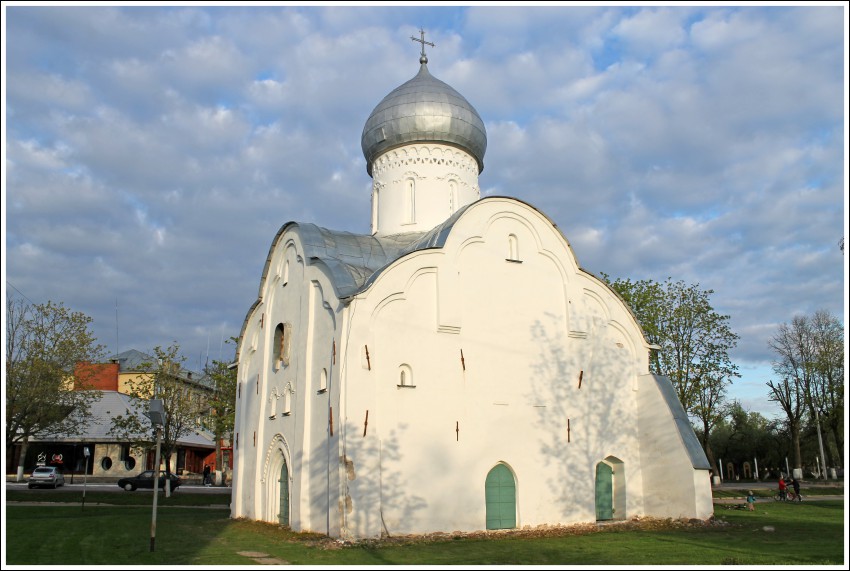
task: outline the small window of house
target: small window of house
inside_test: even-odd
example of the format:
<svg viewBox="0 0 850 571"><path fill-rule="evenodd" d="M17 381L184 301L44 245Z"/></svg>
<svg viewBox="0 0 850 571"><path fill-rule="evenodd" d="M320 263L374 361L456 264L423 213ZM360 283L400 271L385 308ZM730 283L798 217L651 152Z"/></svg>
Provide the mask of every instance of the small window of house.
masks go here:
<svg viewBox="0 0 850 571"><path fill-rule="evenodd" d="M278 395L275 389L269 396L269 419L274 419L276 416L277 405Z"/></svg>
<svg viewBox="0 0 850 571"><path fill-rule="evenodd" d="M405 209L406 217L405 222L410 223L415 223L415 182L412 178L405 181Z"/></svg>
<svg viewBox="0 0 850 571"><path fill-rule="evenodd" d="M291 415L291 407L292 387L288 384L284 390L284 395L283 410L282 414L285 416Z"/></svg>
<svg viewBox="0 0 850 571"><path fill-rule="evenodd" d="M516 235L510 234L508 237L508 256L507 260L510 261L516 262L520 261L518 249L518 239Z"/></svg>
<svg viewBox="0 0 850 571"><path fill-rule="evenodd" d="M415 385L413 383L412 370L410 366L406 364L402 364L399 368L398 373L398 388L415 388Z"/></svg>
<svg viewBox="0 0 850 571"><path fill-rule="evenodd" d="M379 189L376 182L374 188L372 202L372 233L376 233L379 229L379 211L380 213L379 204Z"/></svg>
<svg viewBox="0 0 850 571"><path fill-rule="evenodd" d="M319 384L319 392L326 392L327 390L328 375L327 370L323 368L321 372Z"/></svg>
<svg viewBox="0 0 850 571"><path fill-rule="evenodd" d="M104 457L101 461L101 466L104 471L108 471L110 470L112 466L112 462L111 458L107 456L108 457Z"/></svg>

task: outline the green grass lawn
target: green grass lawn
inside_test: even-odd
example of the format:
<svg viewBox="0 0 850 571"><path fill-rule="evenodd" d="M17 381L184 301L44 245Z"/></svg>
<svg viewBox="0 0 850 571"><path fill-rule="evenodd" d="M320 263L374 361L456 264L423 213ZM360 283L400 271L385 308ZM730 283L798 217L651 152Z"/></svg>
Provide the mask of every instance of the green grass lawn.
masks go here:
<svg viewBox="0 0 850 571"><path fill-rule="evenodd" d="M159 502L155 552L150 552L151 509L143 504L133 508L91 505L82 510L80 504L31 506L8 504L6 508L6 563L12 565L258 565L259 552L277 560L265 562L304 565L798 565L842 565L844 561L844 501L822 501L799 504L759 503L755 512L742 511L731 506L715 505L716 524L693 526L671 521L643 520L599 527L588 525L556 530L456 537L397 538L346 545L319 535L294 533L275 525L229 518L228 509L191 509ZM132 494L106 494L112 497L132 497ZM220 504L220 498L206 501ZM253 556L239 553L256 552Z"/></svg>
<svg viewBox="0 0 850 571"><path fill-rule="evenodd" d="M775 485L765 489L762 484L750 484L754 487L746 487L748 484L744 484L739 488L731 489L733 488L713 489L712 493L714 498L746 497L748 490L752 490L757 498L771 498L778 493L778 489ZM844 495L844 486L833 485L831 486L801 486L800 492L803 498L814 496L837 495Z"/></svg>
<svg viewBox="0 0 850 571"><path fill-rule="evenodd" d="M117 505L125 505L152 506L153 496L153 490L137 490L132 492L97 492L87 491L85 499L86 508L100 504ZM6 501L27 502L71 503L82 504L82 491L68 491L60 489L58 490L6 490ZM228 507L231 495L229 491L217 493L193 494L180 493L179 489L166 499L164 492L160 491L157 501L158 506L217 506Z"/></svg>

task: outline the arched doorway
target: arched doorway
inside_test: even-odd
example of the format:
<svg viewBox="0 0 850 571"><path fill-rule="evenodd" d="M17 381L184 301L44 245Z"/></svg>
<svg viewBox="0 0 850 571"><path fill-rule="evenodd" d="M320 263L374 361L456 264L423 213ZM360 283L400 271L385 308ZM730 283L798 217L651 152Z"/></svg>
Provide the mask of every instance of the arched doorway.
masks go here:
<svg viewBox="0 0 850 571"><path fill-rule="evenodd" d="M287 526L289 525L289 480L288 467L285 458L283 458L278 481L279 489L279 505L278 520L280 525Z"/></svg>
<svg viewBox="0 0 850 571"><path fill-rule="evenodd" d="M497 464L488 473L485 481L486 529L511 529L516 527L516 486L514 476L510 469L505 464Z"/></svg>
<svg viewBox="0 0 850 571"><path fill-rule="evenodd" d="M595 492L596 517L598 521L617 519L626 519L626 500L625 475L624 465L622 461L610 455L596 465Z"/></svg>
<svg viewBox="0 0 850 571"><path fill-rule="evenodd" d="M291 521L291 487L288 457L290 459L289 449L282 435L277 433L270 444L266 456L264 474L257 491L258 499L263 503L257 508L261 509L263 521L289 526Z"/></svg>

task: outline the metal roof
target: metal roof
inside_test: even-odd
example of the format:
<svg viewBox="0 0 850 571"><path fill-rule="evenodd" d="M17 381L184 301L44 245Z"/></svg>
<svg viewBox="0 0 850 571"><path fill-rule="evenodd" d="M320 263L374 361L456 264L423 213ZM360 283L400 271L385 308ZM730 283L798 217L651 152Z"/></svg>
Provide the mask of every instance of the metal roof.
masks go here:
<svg viewBox="0 0 850 571"><path fill-rule="evenodd" d="M72 435L61 435L38 438L30 441L49 442L117 442L121 440L111 433L113 418L130 414L138 416L144 425L151 423L145 414L147 401L139 401L126 394L115 391L91 391L99 394L90 405L90 418L84 425L79 427L79 433ZM178 439L178 445L185 446L214 448L215 444L214 437L210 432L200 429Z"/></svg>
<svg viewBox="0 0 850 571"><path fill-rule="evenodd" d="M369 287L388 265L402 257L419 250L442 247L454 224L466 209L468 205L459 210L444 222L427 232L414 232L383 236L363 235L326 229L311 223L290 223L286 225L297 231L303 244L305 258L310 265L322 264L327 270L327 274L334 286L338 298L342 299L350 297Z"/></svg>
<svg viewBox="0 0 850 571"><path fill-rule="evenodd" d="M684 409L669 378L659 375L651 374L657 385L661 394L673 417L679 434L689 456L693 468L707 470L712 469L710 465L704 451L697 438Z"/></svg>
<svg viewBox="0 0 850 571"><path fill-rule="evenodd" d="M367 120L361 138L361 145L367 164L367 172L372 176L372 163L376 157L388 150L410 143L419 142L434 142L450 144L468 152L476 159L480 173L483 169L483 160L487 144L486 130L483 122L475 109L463 96L450 86L429 73L426 63L422 63L416 76L390 92L374 109Z"/></svg>
<svg viewBox="0 0 850 571"><path fill-rule="evenodd" d="M338 298L344 298L353 295L361 289L369 277L377 271L399 257L405 249L423 235L423 233L409 233L378 237L369 235L361 235L343 231L336 231L323 228L311 223L290 223L301 237L305 259L311 264L323 264L327 269L327 273L335 288Z"/></svg>
<svg viewBox="0 0 850 571"><path fill-rule="evenodd" d="M130 372L146 372L157 365L157 357L133 349L129 349L112 357L111 360L119 363L119 371L123 373ZM186 382L206 389L210 389L214 388L214 382L206 375L202 373L197 373L181 367L176 376Z"/></svg>

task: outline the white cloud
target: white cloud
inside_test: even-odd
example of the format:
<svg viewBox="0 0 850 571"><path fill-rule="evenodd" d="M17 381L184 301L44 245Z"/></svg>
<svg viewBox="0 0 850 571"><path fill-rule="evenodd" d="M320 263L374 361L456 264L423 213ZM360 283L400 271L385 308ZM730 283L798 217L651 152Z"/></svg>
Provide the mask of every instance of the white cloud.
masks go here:
<svg viewBox="0 0 850 571"><path fill-rule="evenodd" d="M650 55L665 50L676 47L682 43L686 35L682 22L688 12L681 9L659 8L647 8L639 11L636 15L624 19L612 28L612 35L624 41L639 56Z"/></svg>
<svg viewBox="0 0 850 571"><path fill-rule="evenodd" d="M7 12L6 262L8 281L35 301L58 300L95 317L96 332L113 345L116 297L120 303L121 348L146 349L178 339L192 361L219 337L236 335L253 300L270 242L282 224L294 219L355 232L369 231L369 180L359 145L363 123L382 97L418 72L419 45L409 40L421 24L437 46L428 50L430 72L462 93L477 108L489 131L481 193L517 196L544 211L566 235L583 268L621 278L680 279L714 289L715 308L729 314L741 339L734 355L749 372L771 359L766 341L778 324L823 307L844 315L844 258L836 244L846 231L844 166L843 25L841 7L592 7L216 7L16 7ZM760 383L742 379L742 391L758 391Z"/></svg>

